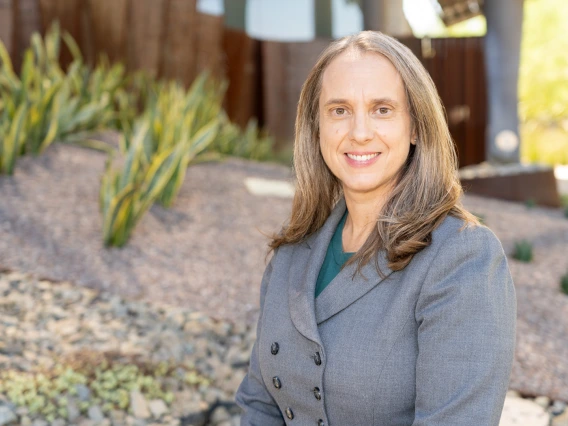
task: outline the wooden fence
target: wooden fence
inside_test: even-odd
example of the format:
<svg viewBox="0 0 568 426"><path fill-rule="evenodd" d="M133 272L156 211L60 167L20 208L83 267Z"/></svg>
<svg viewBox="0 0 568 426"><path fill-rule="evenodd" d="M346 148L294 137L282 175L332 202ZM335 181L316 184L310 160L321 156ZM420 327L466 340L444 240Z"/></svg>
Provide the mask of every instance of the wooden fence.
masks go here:
<svg viewBox="0 0 568 426"><path fill-rule="evenodd" d="M223 18L199 13L196 9L196 0L0 0L0 37L6 45L14 61L15 67L19 68L23 52L29 43L29 37L34 30L43 33L55 19L76 39L88 63L94 63L99 54L104 53L113 61L123 61L129 70L144 69L162 77L177 79L188 85L200 71L207 68L221 76L223 68ZM64 65L70 62L70 53L63 48L61 61Z"/></svg>
<svg viewBox="0 0 568 426"><path fill-rule="evenodd" d="M329 42L326 38L307 43L285 43L253 40L243 33L223 27L223 18L201 14L196 11L196 0L0 0L0 37L7 46L16 66L20 64L22 54L33 31L45 32L51 22L57 19L63 28L71 33L78 42L88 62L93 63L100 53L105 53L111 60L124 62L129 70L145 69L160 77L174 78L188 85L201 70L210 69L216 76L228 78L230 84L224 104L231 119L244 126L250 117L257 117L277 139L277 147L288 146L293 139L296 108L302 84L317 57ZM422 61L432 76L447 111L449 127L456 144L461 166L479 163L485 159L486 93L482 38L421 40L415 39L402 40ZM70 52L62 51L63 64L70 62Z"/></svg>

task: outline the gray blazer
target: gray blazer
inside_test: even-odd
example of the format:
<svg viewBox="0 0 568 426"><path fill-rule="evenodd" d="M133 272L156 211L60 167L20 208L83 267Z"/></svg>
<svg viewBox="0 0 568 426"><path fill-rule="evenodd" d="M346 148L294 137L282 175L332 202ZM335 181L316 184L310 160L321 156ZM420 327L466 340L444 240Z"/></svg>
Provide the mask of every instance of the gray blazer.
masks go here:
<svg viewBox="0 0 568 426"><path fill-rule="evenodd" d="M302 243L280 247L271 259L262 279L257 339L253 347L248 372L236 393L236 402L244 410L241 426L303 425L308 426L392 426L396 425L431 426L498 426L511 373L515 344L516 314L516 296L506 257L498 238L486 227L469 227L460 232L463 221L449 216L433 233L431 245L417 254L405 269L394 272L389 269L383 251L379 256L380 268L388 276L382 280L371 263L362 268L365 279L358 275L352 280L353 266L345 267L318 297L314 299L316 280L331 238L346 208L342 199L321 229Z"/></svg>

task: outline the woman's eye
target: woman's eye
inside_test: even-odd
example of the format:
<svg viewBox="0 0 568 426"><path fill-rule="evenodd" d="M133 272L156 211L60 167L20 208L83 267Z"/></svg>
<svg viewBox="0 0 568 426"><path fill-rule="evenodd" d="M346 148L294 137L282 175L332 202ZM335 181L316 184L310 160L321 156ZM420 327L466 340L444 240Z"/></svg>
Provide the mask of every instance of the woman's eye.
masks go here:
<svg viewBox="0 0 568 426"><path fill-rule="evenodd" d="M386 107L382 107L377 110L381 115L387 114L390 110L390 109Z"/></svg>
<svg viewBox="0 0 568 426"><path fill-rule="evenodd" d="M345 113L345 109L343 108L335 108L335 110L334 110L336 115L344 115Z"/></svg>

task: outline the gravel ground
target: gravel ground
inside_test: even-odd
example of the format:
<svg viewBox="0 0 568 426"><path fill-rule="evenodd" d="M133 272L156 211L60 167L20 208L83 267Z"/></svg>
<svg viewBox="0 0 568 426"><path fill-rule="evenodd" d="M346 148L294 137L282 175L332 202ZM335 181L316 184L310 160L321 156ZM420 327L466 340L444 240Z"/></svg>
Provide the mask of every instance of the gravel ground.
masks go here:
<svg viewBox="0 0 568 426"><path fill-rule="evenodd" d="M290 200L272 197L257 197L248 193L243 183L244 178L250 176L288 180L292 174L286 167L234 159L221 163L202 164L190 167L177 201L169 211L155 205L138 225L127 247L107 249L102 246L98 193L106 155L81 148L55 144L41 157L20 159L14 177L0 176L0 267L33 273L39 278L70 281L79 285L112 292L130 299L149 300L202 312L214 318L249 324L256 320L260 279L265 265L266 239L263 234L278 230L290 209ZM526 395L543 395L568 402L568 297L559 292L559 278L568 271L568 222L559 210L536 208L529 210L522 205L467 195L464 203L474 213L483 215L487 224L501 240L506 251L511 252L515 241L525 238L534 242L535 260L528 265L510 259L518 300L518 326L517 351L510 387Z"/></svg>
<svg viewBox="0 0 568 426"><path fill-rule="evenodd" d="M54 421L45 422L45 417L30 408L19 406L0 391L0 425L41 426L53 425L96 426L239 426L241 409L234 402L234 393L246 372L251 343L254 339L254 327L211 319L199 312L152 303L125 300L113 293L96 291L69 283L34 279L31 275L17 272L0 273L0 382L0 390L3 384L17 394L32 393L21 389L22 382L30 383L31 375L21 375L41 371L55 371L56 365L61 364L81 372L84 365L103 368L103 359L114 365L143 366L138 375L145 374L145 366L166 362L171 366L169 375L153 376L162 389L171 395L171 405L166 397L152 397L148 392L130 391L127 409L104 409L108 401L100 392L102 381L70 385L58 395L65 399ZM6 374L8 370L20 372L19 381ZM50 395L38 387L34 389L45 398ZM118 378L113 385L125 391L126 385L118 386Z"/></svg>

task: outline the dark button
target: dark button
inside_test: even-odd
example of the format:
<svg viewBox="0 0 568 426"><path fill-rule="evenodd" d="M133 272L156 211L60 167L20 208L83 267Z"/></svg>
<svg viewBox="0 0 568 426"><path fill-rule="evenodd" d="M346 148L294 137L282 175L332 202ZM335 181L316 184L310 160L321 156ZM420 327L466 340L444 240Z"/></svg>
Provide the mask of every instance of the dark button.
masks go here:
<svg viewBox="0 0 568 426"><path fill-rule="evenodd" d="M314 395L317 400L321 400L321 396L320 389L317 387L316 386L313 390Z"/></svg>
<svg viewBox="0 0 568 426"><path fill-rule="evenodd" d="M320 364L321 366L321 357L319 352L316 352L314 356L314 360L315 364L319 366Z"/></svg>
<svg viewBox="0 0 568 426"><path fill-rule="evenodd" d="M287 409L286 407L285 413L288 419L290 419L290 420L294 418L294 415L292 409L288 407Z"/></svg>
<svg viewBox="0 0 568 426"><path fill-rule="evenodd" d="M271 352L274 356L275 355L278 353L279 349L279 344L277 342L273 342L271 346Z"/></svg>
<svg viewBox="0 0 568 426"><path fill-rule="evenodd" d="M274 377L273 378L273 384L275 388L280 389L281 387L281 383L280 379L276 376Z"/></svg>
<svg viewBox="0 0 568 426"><path fill-rule="evenodd" d="M323 420L321 419L319 419L317 425L320 426L325 426L325 424Z"/></svg>

